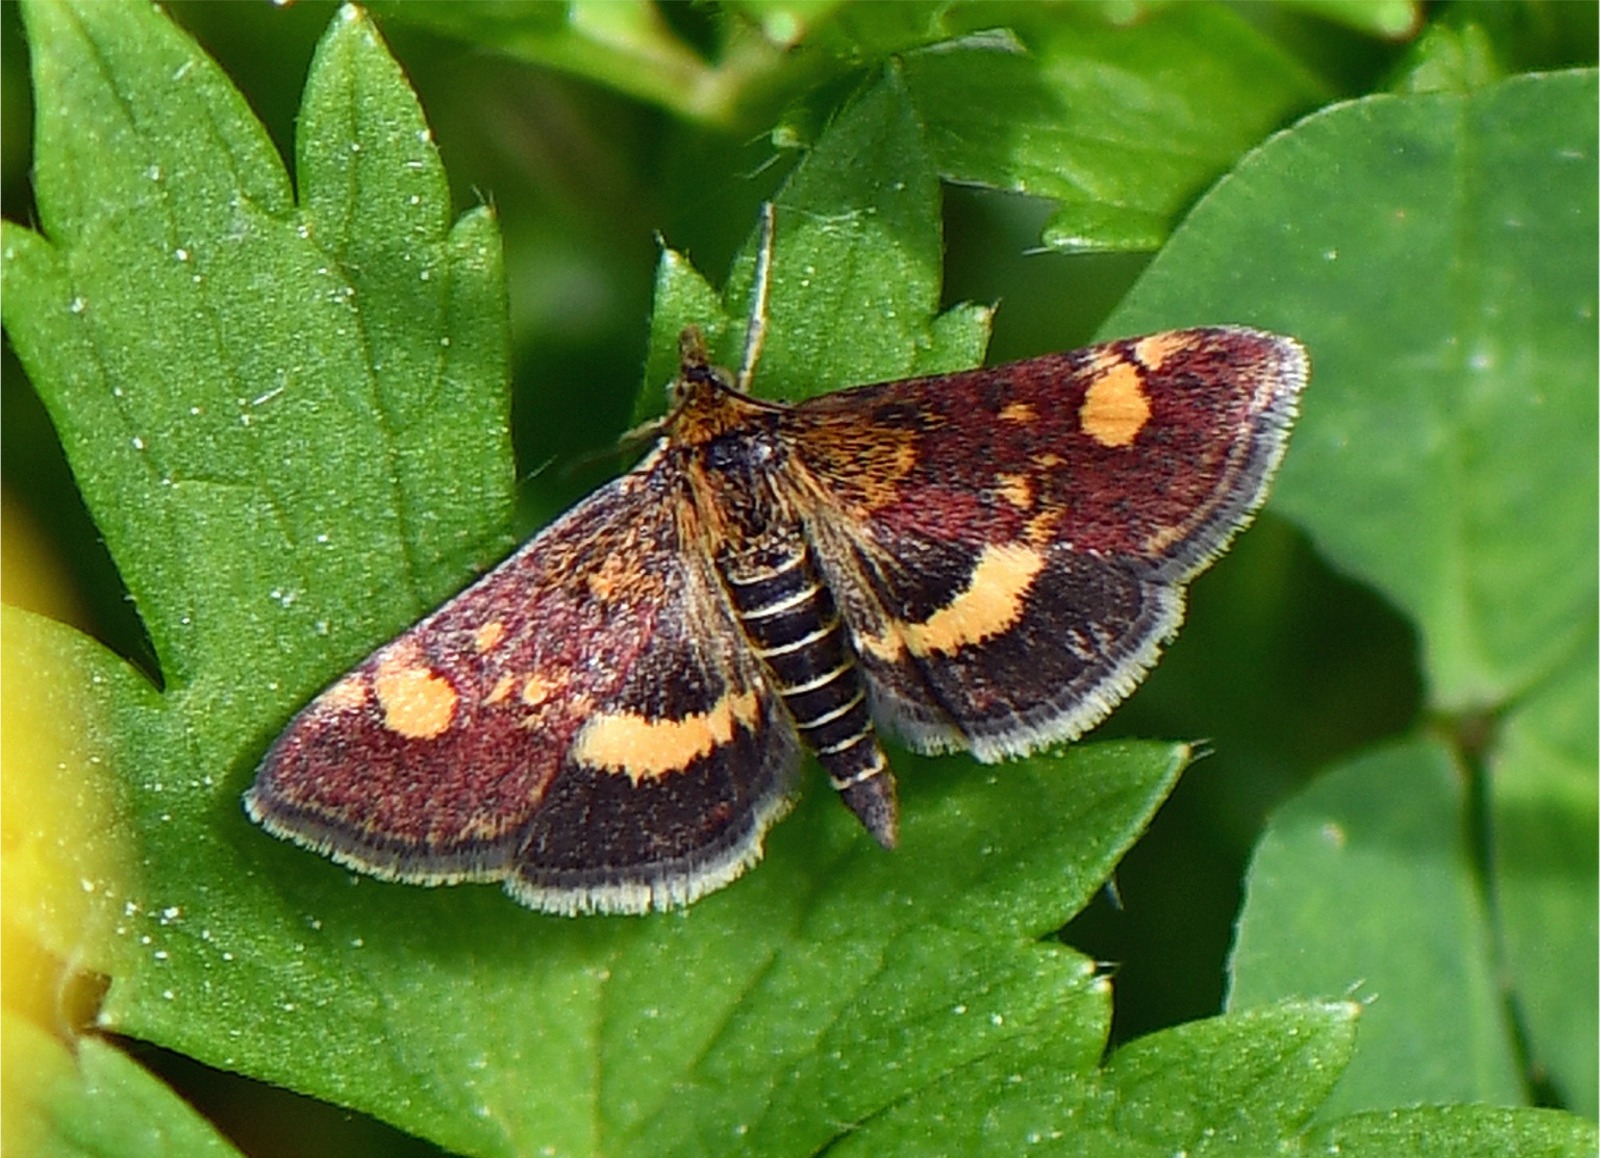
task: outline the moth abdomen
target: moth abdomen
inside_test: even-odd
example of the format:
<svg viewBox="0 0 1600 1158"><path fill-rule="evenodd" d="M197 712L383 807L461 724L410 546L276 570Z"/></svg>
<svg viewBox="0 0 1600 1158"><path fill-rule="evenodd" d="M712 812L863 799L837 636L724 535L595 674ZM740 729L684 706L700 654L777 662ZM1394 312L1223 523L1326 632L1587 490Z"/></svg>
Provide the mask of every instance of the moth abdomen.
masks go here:
<svg viewBox="0 0 1600 1158"><path fill-rule="evenodd" d="M717 560L737 617L785 706L806 749L815 754L836 789L881 844L893 846L896 823L892 774L876 735L868 706L864 679L846 640L843 624L832 594L814 565L805 539L797 537L788 549L753 566L732 556Z"/></svg>

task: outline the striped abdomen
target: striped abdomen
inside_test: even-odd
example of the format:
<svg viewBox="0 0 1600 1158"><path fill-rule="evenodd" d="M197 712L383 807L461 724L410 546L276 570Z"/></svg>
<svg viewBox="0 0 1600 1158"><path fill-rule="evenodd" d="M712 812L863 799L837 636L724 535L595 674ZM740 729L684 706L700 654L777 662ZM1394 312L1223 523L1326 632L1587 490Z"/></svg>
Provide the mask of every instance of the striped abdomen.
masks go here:
<svg viewBox="0 0 1600 1158"><path fill-rule="evenodd" d="M791 716L803 743L817 758L846 803L880 843L891 848L895 841L896 817L893 779L874 731L866 699L866 688L831 593L814 566L804 539L796 539L792 551L774 563L746 570L728 561L719 562L733 605L754 651L760 657Z"/></svg>

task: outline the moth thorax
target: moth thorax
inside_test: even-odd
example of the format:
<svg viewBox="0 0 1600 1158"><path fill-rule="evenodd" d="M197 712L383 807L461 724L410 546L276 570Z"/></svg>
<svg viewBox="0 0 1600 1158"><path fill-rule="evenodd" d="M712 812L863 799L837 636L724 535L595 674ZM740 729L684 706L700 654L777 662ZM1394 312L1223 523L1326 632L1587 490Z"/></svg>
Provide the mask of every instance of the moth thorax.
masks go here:
<svg viewBox="0 0 1600 1158"><path fill-rule="evenodd" d="M741 570L757 570L781 560L803 536L778 480L786 454L768 433L757 430L741 429L718 435L698 447L700 470L697 474L701 503L715 510L717 528L729 549L746 561L738 565Z"/></svg>
<svg viewBox="0 0 1600 1158"><path fill-rule="evenodd" d="M881 844L894 844L893 782L869 715L864 679L848 643L832 594L814 565L805 539L797 537L782 555L766 550L755 557L719 557L718 564L743 628L784 703L805 746L814 753L847 803Z"/></svg>

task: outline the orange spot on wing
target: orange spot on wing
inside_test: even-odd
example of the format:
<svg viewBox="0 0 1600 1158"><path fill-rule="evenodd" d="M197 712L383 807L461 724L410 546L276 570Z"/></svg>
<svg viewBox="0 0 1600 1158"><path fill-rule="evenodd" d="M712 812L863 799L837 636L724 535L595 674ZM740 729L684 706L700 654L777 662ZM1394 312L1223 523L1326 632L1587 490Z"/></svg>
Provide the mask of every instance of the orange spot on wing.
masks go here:
<svg viewBox="0 0 1600 1158"><path fill-rule="evenodd" d="M1058 507L1042 511L1027 521L1024 531L1024 538L1031 543L1042 545L1057 539L1059 531L1058 525L1063 513Z"/></svg>
<svg viewBox="0 0 1600 1158"><path fill-rule="evenodd" d="M521 694L522 702L527 706L536 707L548 700L561 686L561 682L534 673L526 678Z"/></svg>
<svg viewBox="0 0 1600 1158"><path fill-rule="evenodd" d="M372 676L373 692L384 714L383 725L406 739L433 739L450 728L459 697L450 682L428 666L414 663L406 654L396 654L385 658L378 665Z"/></svg>
<svg viewBox="0 0 1600 1158"><path fill-rule="evenodd" d="M353 710L364 706L368 699L368 688L363 678L358 674L350 674L329 687L320 695L319 700L321 706L337 711Z"/></svg>
<svg viewBox="0 0 1600 1158"><path fill-rule="evenodd" d="M1011 630L1020 621L1027 593L1046 562L1041 551L1022 544L986 545L964 590L922 622L900 624L900 634L913 654L926 655L934 653L953 654L962 648Z"/></svg>
<svg viewBox="0 0 1600 1158"><path fill-rule="evenodd" d="M998 416L1002 420L1022 424L1028 424L1037 420L1037 412L1031 404L1026 402L1015 401L1009 403L1000 410Z"/></svg>
<svg viewBox="0 0 1600 1158"><path fill-rule="evenodd" d="M571 754L578 762L628 776L636 784L646 779L655 779L683 770L693 762L732 740L736 724L752 729L761 712L756 692L726 695L707 712L688 715L680 719L650 718L629 712L603 713L592 717L579 732Z"/></svg>
<svg viewBox="0 0 1600 1158"><path fill-rule="evenodd" d="M873 635L860 631L852 630L852 643L859 654L868 654L883 660L892 662L899 660L905 653L905 642L895 628L891 625L883 635Z"/></svg>
<svg viewBox="0 0 1600 1158"><path fill-rule="evenodd" d="M473 640L476 650L481 654L486 653L498 645L503 639L506 633L505 625L500 621L496 620L481 626L474 634Z"/></svg>
<svg viewBox="0 0 1600 1158"><path fill-rule="evenodd" d="M1152 371L1159 371L1165 362L1174 355L1187 349L1191 343L1187 337L1173 332L1163 332L1150 335L1138 341L1134 347L1134 355L1142 365Z"/></svg>
<svg viewBox="0 0 1600 1158"><path fill-rule="evenodd" d="M612 600L637 574L636 569L625 560L622 552L616 552L607 556L599 569L586 576L586 582L591 595L598 600Z"/></svg>
<svg viewBox="0 0 1600 1158"><path fill-rule="evenodd" d="M1031 509L1034 499L1033 481L1025 474L999 474L997 478L997 493L1018 510L1026 512Z"/></svg>
<svg viewBox="0 0 1600 1158"><path fill-rule="evenodd" d="M1104 372L1092 381L1078 413L1080 428L1094 440L1107 447L1124 447L1130 445L1147 423L1151 415L1151 408L1144 390L1144 379L1141 371L1131 363L1121 363Z"/></svg>

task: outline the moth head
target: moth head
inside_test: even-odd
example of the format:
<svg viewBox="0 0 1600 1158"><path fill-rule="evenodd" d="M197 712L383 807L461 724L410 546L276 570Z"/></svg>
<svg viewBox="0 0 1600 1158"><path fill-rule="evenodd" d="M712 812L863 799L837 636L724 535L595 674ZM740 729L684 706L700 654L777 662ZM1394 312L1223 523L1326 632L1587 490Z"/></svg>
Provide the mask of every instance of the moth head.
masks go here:
<svg viewBox="0 0 1600 1158"><path fill-rule="evenodd" d="M734 390L732 379L727 372L711 364L704 337L700 329L692 325L682 329L679 342L680 368L670 387L672 407L679 410L695 393L708 393L714 395Z"/></svg>

